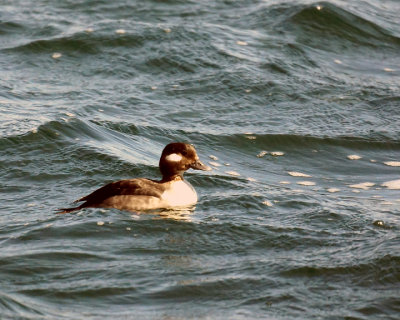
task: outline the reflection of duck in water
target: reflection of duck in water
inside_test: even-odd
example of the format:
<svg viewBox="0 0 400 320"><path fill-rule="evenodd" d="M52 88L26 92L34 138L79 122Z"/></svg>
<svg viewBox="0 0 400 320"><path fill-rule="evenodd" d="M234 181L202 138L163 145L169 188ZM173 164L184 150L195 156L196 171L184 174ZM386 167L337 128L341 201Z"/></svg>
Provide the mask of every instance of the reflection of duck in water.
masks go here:
<svg viewBox="0 0 400 320"><path fill-rule="evenodd" d="M197 194L193 187L183 178L183 173L190 168L198 170L211 170L211 168L205 165L200 161L196 151L192 145L184 143L170 143L164 149L160 159L159 166L162 176L162 180L158 181L141 178L117 181L106 185L90 194L76 201L85 201L80 206L71 208L60 209L59 213L67 213L84 208L91 207L100 208L114 208L122 210L138 211L189 206L196 204L197 200Z"/></svg>

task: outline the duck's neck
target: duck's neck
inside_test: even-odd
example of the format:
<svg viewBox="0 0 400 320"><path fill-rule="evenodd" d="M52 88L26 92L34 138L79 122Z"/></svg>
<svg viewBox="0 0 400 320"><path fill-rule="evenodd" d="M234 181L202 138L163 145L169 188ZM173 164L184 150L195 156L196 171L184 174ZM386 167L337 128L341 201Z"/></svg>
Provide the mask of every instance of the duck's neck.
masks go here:
<svg viewBox="0 0 400 320"><path fill-rule="evenodd" d="M182 181L184 180L183 175L182 173L175 173L177 174L169 175L163 175L163 177L161 181L159 182L165 182L178 181Z"/></svg>

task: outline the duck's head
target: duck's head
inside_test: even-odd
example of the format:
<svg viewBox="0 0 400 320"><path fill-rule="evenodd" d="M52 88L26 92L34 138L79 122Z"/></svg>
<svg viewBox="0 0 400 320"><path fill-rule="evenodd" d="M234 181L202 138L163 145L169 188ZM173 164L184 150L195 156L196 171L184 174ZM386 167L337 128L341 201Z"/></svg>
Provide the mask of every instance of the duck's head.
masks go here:
<svg viewBox="0 0 400 320"><path fill-rule="evenodd" d="M201 162L193 145L185 143L179 142L175 142L167 145L164 149L160 158L159 167L164 179L172 178L176 176L182 176L185 171L191 168L197 170L203 170L208 171L212 169L209 166L205 165Z"/></svg>

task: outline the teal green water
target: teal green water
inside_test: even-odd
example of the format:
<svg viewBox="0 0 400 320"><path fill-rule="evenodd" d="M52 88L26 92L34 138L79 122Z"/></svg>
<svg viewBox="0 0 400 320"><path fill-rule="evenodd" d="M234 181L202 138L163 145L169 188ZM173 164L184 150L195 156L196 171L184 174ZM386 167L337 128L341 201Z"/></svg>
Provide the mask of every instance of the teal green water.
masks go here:
<svg viewBox="0 0 400 320"><path fill-rule="evenodd" d="M400 14L400 4L396 1L204 1L20 1L2 1L0 16L0 319L399 319L400 310ZM200 196L195 210L142 214L92 208L72 214L56 215L55 210L109 182L134 177L159 178L158 160L164 146L171 141L187 141L195 145L202 160L214 168L211 172L188 172L186 176Z"/></svg>

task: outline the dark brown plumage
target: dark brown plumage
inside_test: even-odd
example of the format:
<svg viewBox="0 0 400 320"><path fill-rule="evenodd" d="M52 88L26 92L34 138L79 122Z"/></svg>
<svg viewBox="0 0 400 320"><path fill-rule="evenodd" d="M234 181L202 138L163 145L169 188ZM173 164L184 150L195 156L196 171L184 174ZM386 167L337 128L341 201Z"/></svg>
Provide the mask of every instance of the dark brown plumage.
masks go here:
<svg viewBox="0 0 400 320"><path fill-rule="evenodd" d="M170 143L164 149L160 158L159 166L162 176L162 180L158 181L142 178L123 180L110 183L81 198L74 202L84 202L76 207L60 209L59 213L67 213L87 207L98 207L115 208L125 210L140 210L155 209L173 206L174 203L183 205L197 201L197 196L194 190L183 178L183 173L190 168L198 170L210 170L209 167L200 162L195 149L192 145L184 143ZM178 189L181 193L181 198L179 194L173 193L173 186L179 182L181 182Z"/></svg>

